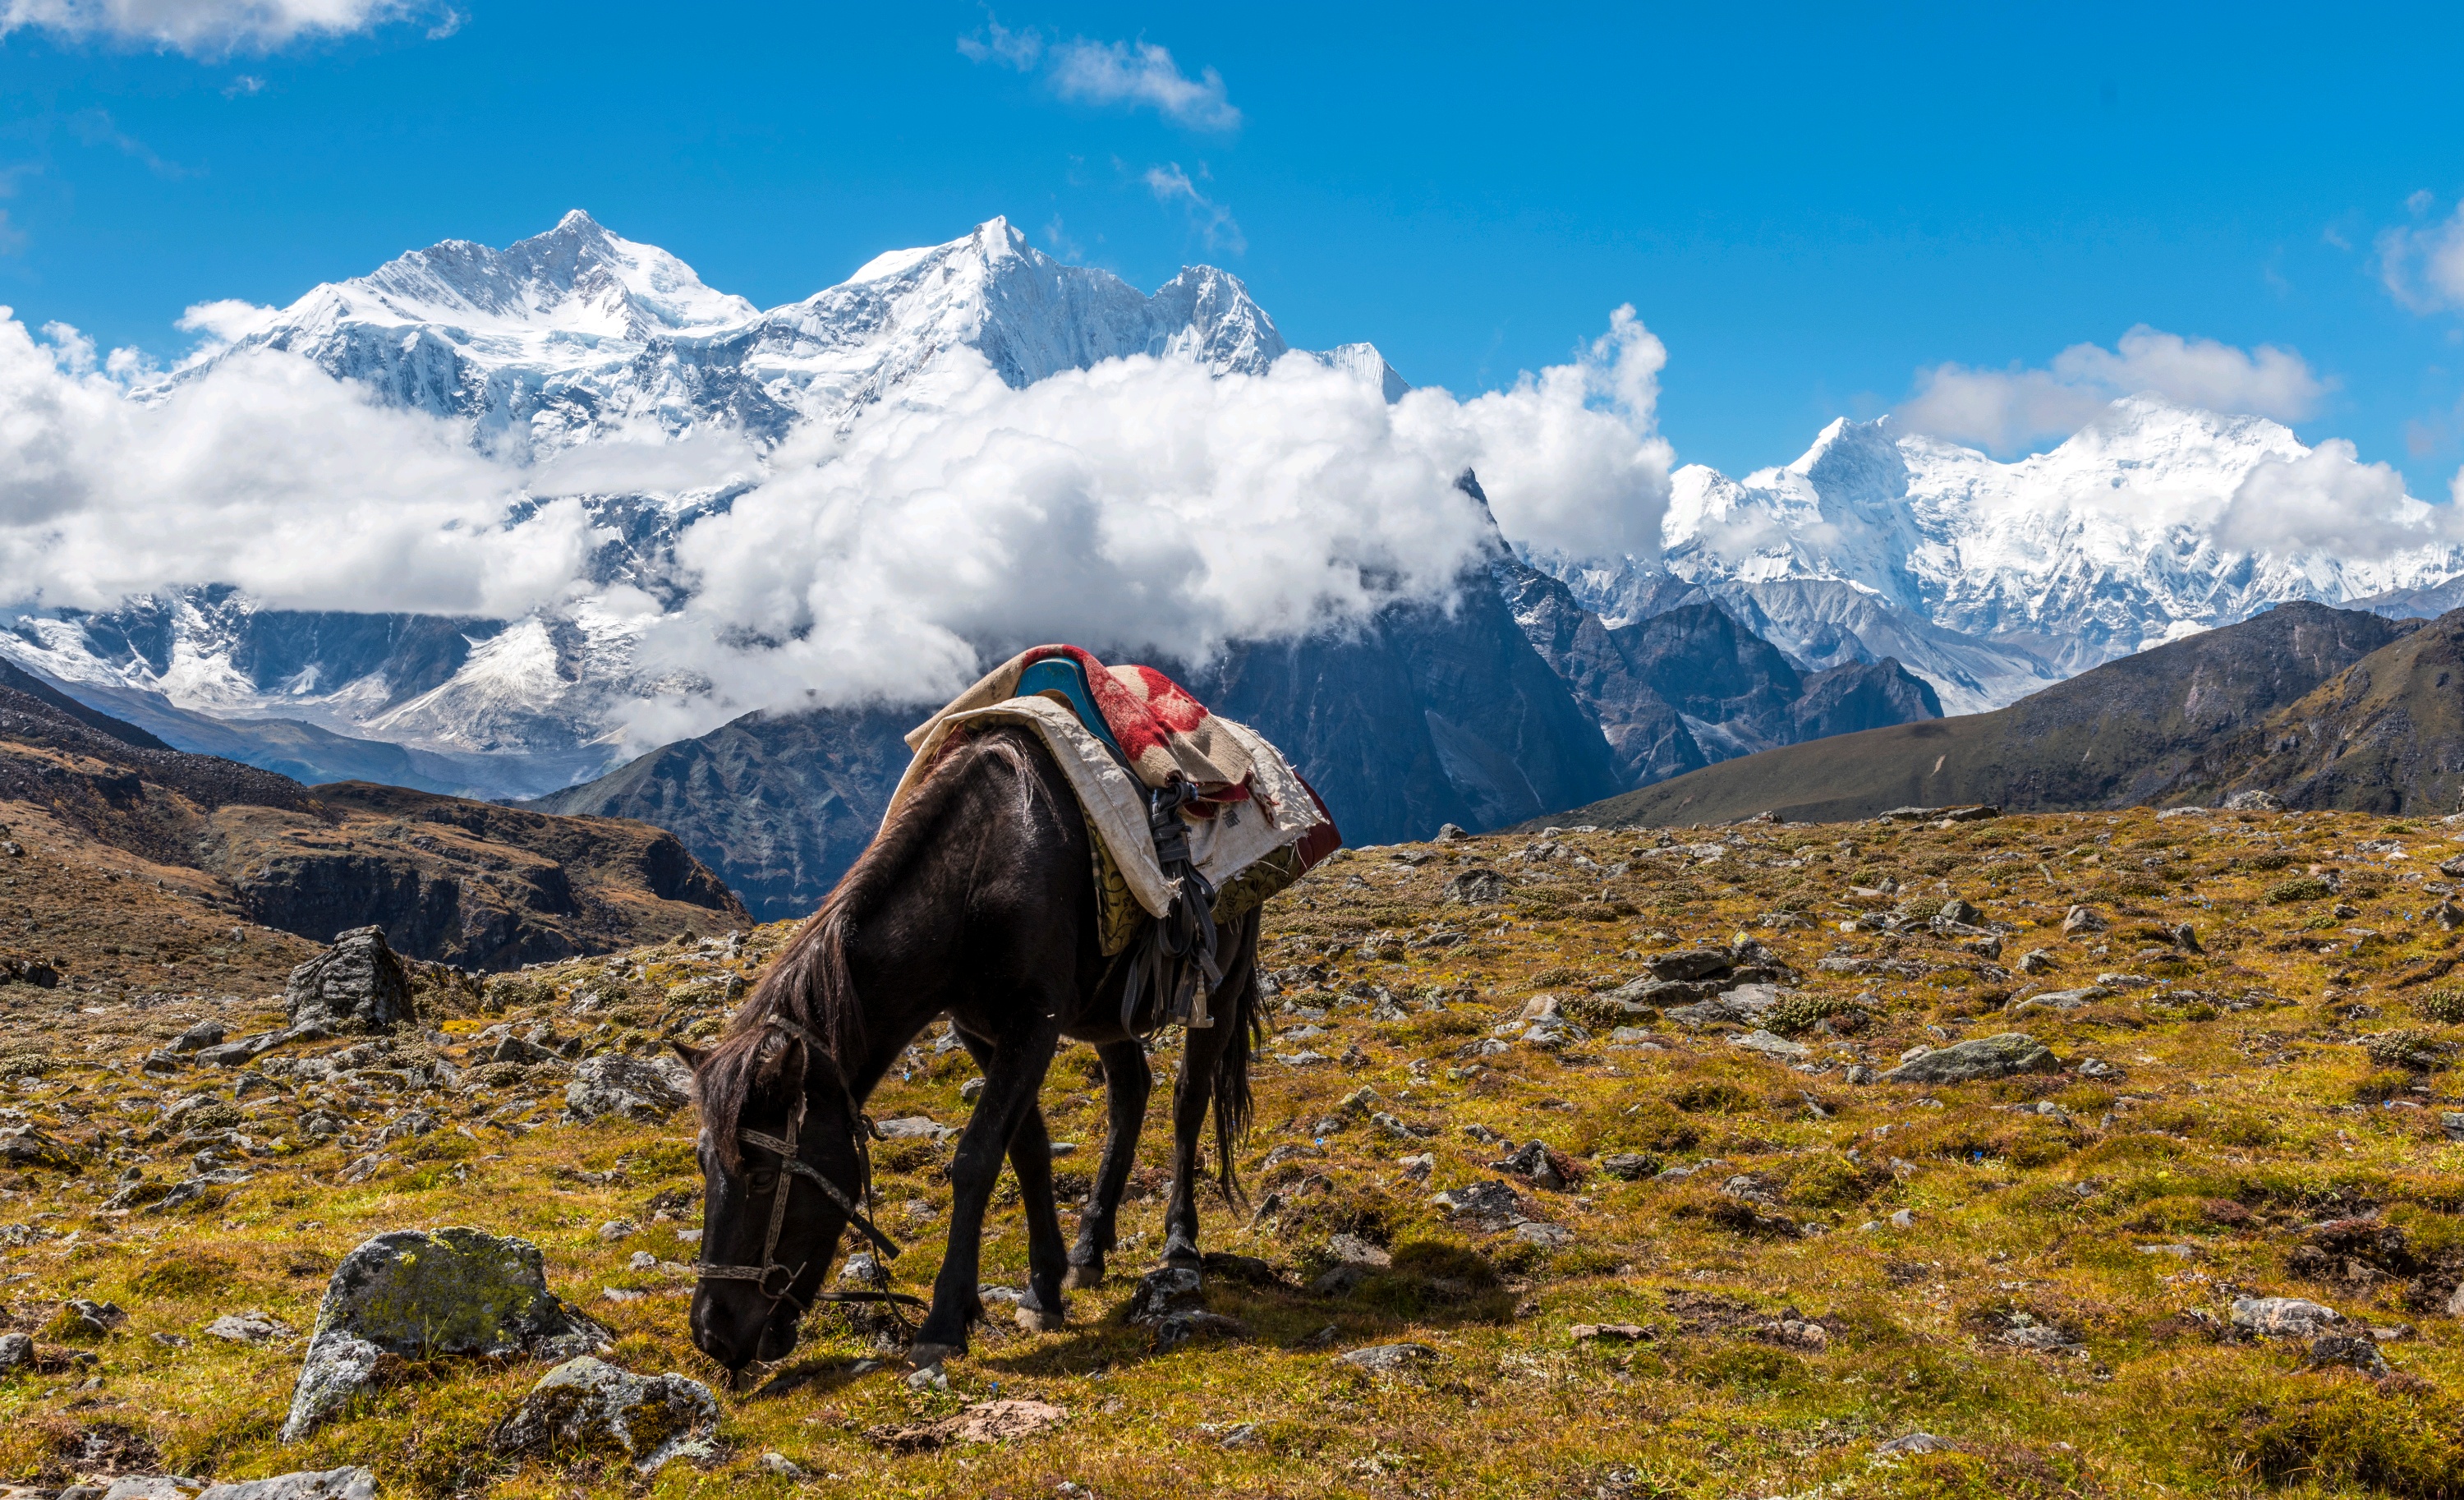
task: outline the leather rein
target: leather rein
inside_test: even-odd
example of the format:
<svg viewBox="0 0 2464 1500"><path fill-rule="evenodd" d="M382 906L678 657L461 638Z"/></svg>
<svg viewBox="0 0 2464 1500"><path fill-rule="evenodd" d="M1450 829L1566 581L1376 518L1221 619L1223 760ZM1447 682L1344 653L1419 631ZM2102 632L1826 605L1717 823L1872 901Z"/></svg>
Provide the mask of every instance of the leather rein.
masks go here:
<svg viewBox="0 0 2464 1500"><path fill-rule="evenodd" d="M800 1095L782 1138L743 1128L737 1133L741 1146L772 1152L781 1162L774 1189L759 1265L718 1265L696 1262L698 1279L749 1282L775 1307L783 1300L796 1306L800 1314L815 1302L881 1303L925 1308L929 1305L914 1296L885 1290L819 1290L809 1300L796 1298L792 1290L806 1265L790 1268L778 1259L792 1183L798 1177L812 1182L879 1251L885 1262L897 1259L902 1249L871 1221L863 1203L801 1158L798 1144L806 1105ZM869 1202L870 1177L866 1120L849 1095L847 1109L852 1124L850 1142L861 1164L863 1197ZM798 1024L773 1015L764 1024L784 1030L826 1056L821 1038Z"/></svg>

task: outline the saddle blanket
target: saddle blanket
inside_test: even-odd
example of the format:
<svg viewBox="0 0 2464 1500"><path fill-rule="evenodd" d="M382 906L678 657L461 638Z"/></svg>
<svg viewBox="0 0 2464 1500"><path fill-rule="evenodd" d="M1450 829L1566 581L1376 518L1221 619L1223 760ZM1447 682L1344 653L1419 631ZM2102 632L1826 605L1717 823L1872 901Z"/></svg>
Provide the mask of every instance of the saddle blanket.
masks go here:
<svg viewBox="0 0 2464 1500"><path fill-rule="evenodd" d="M1176 773L1196 785L1202 799L1184 810L1194 866L1219 892L1215 911L1221 920L1264 901L1340 846L1340 837L1320 801L1273 745L1246 726L1212 713L1165 674L1147 667L1108 668L1074 646L1034 648L1003 664L906 737L914 757L890 802L893 810L913 791L952 736L1007 723L1035 730L1076 793L1095 844L1098 895L1108 895L1105 950L1127 941L1118 896L1125 893L1146 916L1165 916L1179 890L1161 871L1148 821L1148 788L1165 786Z"/></svg>

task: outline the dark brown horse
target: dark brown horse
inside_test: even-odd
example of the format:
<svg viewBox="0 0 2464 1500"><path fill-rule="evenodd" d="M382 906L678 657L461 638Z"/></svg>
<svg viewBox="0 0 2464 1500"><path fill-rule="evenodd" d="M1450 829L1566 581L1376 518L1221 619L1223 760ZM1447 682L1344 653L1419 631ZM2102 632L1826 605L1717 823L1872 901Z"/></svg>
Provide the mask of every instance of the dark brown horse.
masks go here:
<svg viewBox="0 0 2464 1500"><path fill-rule="evenodd" d="M690 1314L695 1345L733 1372L792 1352L801 1315L819 1296L844 1230L876 1234L860 1210L868 1185L861 1106L917 1034L946 1014L986 1078L949 1169L954 1193L947 1249L911 1358L921 1366L966 1349L968 1325L984 1313L978 1292L981 1224L1005 1155L1016 1173L1028 1233L1029 1275L1020 1319L1033 1328L1060 1326L1064 1288L1100 1283L1152 1084L1143 1044L1119 1015L1125 963L1101 956L1087 824L1068 783L1033 733L1006 727L954 742L760 980L713 1049L685 1052L694 1070L706 1191L701 1280ZM1249 1114L1247 1067L1256 1017L1256 912L1229 929L1212 1026L1191 1028L1175 1094L1175 1157L1164 1261L1196 1265L1199 1136L1213 1104L1220 1177L1227 1197L1236 1193L1233 1154ZM1093 1044L1106 1074L1109 1138L1074 1248L1065 1256L1053 1193L1050 1142L1038 1100L1048 1064L1064 1037Z"/></svg>

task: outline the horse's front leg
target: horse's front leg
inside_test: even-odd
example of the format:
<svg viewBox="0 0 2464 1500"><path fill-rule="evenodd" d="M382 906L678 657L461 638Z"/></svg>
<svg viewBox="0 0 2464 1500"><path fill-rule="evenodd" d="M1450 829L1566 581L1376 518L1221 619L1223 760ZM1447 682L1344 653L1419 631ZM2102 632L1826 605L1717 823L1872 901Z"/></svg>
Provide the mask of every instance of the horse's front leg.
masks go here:
<svg viewBox="0 0 2464 1500"><path fill-rule="evenodd" d="M997 1043L984 1061L986 1087L960 1138L950 1168L953 1201L947 1252L935 1281L931 1309L910 1353L910 1361L922 1368L967 1350L967 1322L981 1306L978 1294L983 1223L1001 1164L1027 1114L1036 1108L1038 1092L1057 1042L1056 1028L1041 1026ZM1045 1145L1045 1198L1049 1214L1048 1140Z"/></svg>
<svg viewBox="0 0 2464 1500"><path fill-rule="evenodd" d="M1038 1102L1032 1099L1008 1145L1008 1158L1020 1187L1022 1209L1028 1240L1029 1271L1026 1296L1019 1307L1018 1321L1031 1332L1045 1332L1061 1328L1067 1313L1062 1292L1067 1267L1058 1220L1051 1167L1052 1154L1048 1127ZM992 1046L959 1032L960 1039L989 1079L995 1054Z"/></svg>
<svg viewBox="0 0 2464 1500"><path fill-rule="evenodd" d="M1132 1169L1152 1089L1153 1075L1140 1041L1133 1038L1098 1046L1097 1053L1104 1070L1108 1109L1108 1135L1096 1180L1083 1207L1077 1243L1069 1253L1067 1287L1075 1289L1100 1287L1106 1275L1105 1256L1116 1244L1116 1214Z"/></svg>
<svg viewBox="0 0 2464 1500"><path fill-rule="evenodd" d="M1200 1138L1212 1100L1217 1059L1232 1028L1221 1019L1215 1026L1190 1029L1174 1092L1174 1126L1173 1179L1165 1221L1166 1236L1162 1257L1165 1266L1198 1268L1201 1264L1196 1194Z"/></svg>

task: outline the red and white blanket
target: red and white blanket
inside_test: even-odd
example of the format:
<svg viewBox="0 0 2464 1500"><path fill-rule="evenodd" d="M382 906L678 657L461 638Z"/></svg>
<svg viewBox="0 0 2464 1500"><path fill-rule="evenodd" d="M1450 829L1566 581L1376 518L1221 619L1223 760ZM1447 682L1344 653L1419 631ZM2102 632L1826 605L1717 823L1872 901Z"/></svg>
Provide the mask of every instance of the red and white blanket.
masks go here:
<svg viewBox="0 0 2464 1500"><path fill-rule="evenodd" d="M1177 775L1195 784L1202 800L1186 807L1195 866L1219 890L1247 866L1279 849L1293 849L1292 875L1300 873L1341 846L1340 836L1319 799L1272 745L1241 723L1215 715L1166 674L1143 666L1108 667L1081 648L1055 645L1033 648L1001 665L905 737L915 757L891 803L893 808L907 797L951 735L983 723L1009 722L1036 729L1078 793L1082 805L1142 907L1161 916L1177 889L1158 868L1146 820L1146 789L1163 787ZM1075 661L1113 740L1130 765L1127 771L1071 708L1044 695L1017 695L1025 669L1055 655Z"/></svg>

